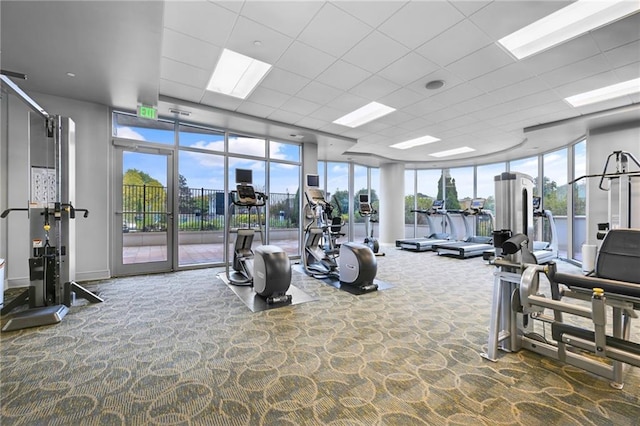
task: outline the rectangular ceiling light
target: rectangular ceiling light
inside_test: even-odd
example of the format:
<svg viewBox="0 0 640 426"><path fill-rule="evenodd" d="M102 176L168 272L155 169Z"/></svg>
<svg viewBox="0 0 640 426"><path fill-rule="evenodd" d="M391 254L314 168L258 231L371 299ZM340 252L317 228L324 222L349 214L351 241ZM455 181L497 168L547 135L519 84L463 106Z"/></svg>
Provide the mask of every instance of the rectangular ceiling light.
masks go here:
<svg viewBox="0 0 640 426"><path fill-rule="evenodd" d="M607 1L579 0L517 31L497 41L518 59L524 58L569 40L589 31L613 22L640 10L640 2L625 0Z"/></svg>
<svg viewBox="0 0 640 426"><path fill-rule="evenodd" d="M441 157L451 156L453 155L471 152L475 151L475 149L468 147L463 147L459 148L428 154L431 156L440 158Z"/></svg>
<svg viewBox="0 0 640 426"><path fill-rule="evenodd" d="M432 136L427 135L425 136L390 145L390 147L398 149L406 149L421 145L423 145L439 141L441 140Z"/></svg>
<svg viewBox="0 0 640 426"><path fill-rule="evenodd" d="M395 111L396 109L376 102L372 102L332 122L349 127L354 128L374 120Z"/></svg>
<svg viewBox="0 0 640 426"><path fill-rule="evenodd" d="M611 99L635 93L640 93L640 78L635 79L608 86L579 94L565 98L565 101L574 107L578 107Z"/></svg>
<svg viewBox="0 0 640 426"><path fill-rule="evenodd" d="M270 64L255 59L227 49L224 49L209 82L207 86L207 90L243 99L247 97L259 83L271 68Z"/></svg>

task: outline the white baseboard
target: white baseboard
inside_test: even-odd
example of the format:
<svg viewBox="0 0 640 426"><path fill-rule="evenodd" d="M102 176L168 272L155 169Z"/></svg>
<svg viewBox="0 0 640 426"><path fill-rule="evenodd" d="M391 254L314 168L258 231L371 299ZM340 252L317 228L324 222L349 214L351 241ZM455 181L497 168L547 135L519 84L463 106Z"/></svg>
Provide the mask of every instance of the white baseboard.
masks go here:
<svg viewBox="0 0 640 426"><path fill-rule="evenodd" d="M76 272L76 281L80 282L87 281L93 281L97 280L110 279L111 275L110 270L103 270L101 271L80 272Z"/></svg>

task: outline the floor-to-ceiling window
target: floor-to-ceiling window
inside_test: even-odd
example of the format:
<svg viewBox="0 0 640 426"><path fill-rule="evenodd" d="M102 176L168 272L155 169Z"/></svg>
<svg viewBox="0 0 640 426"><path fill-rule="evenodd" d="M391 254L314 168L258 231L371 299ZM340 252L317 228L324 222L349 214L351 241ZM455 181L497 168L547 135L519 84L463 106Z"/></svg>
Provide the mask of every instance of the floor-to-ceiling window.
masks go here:
<svg viewBox="0 0 640 426"><path fill-rule="evenodd" d="M474 167L463 167L459 168L443 169L443 178L445 182L445 203L447 210L465 210L469 207L474 196ZM456 240L475 235L486 235L485 230L488 226L488 222L484 216L468 216L460 214L453 214L451 215L457 229L457 235L453 236ZM476 227L480 224L481 228Z"/></svg>
<svg viewBox="0 0 640 426"><path fill-rule="evenodd" d="M360 195L366 195L368 200L369 193L368 172L368 167L358 165L354 165L353 184L354 193L353 202L355 207L353 218L354 222L353 231L354 232L353 236L355 241L364 241L366 234L366 224L368 219L364 216L360 214L359 207L359 199Z"/></svg>
<svg viewBox="0 0 640 426"><path fill-rule="evenodd" d="M405 170L404 184L405 186L405 203L404 208L405 238L412 238L416 237L416 215L412 210L416 209L416 190L415 186L416 174L416 170Z"/></svg>
<svg viewBox="0 0 640 426"><path fill-rule="evenodd" d="M417 237L425 237L435 233L449 233L448 224L444 219L444 215L434 215L428 216L427 213L432 206L434 200L438 199L439 189L439 185L441 174L441 170L435 170L430 169L426 170L417 170L416 201L417 210L415 220L417 224Z"/></svg>
<svg viewBox="0 0 640 426"><path fill-rule="evenodd" d="M340 243L348 241L349 229L349 163L326 162L326 195L331 204L334 208L334 217L338 216L342 217L343 222L342 231L343 235L336 241Z"/></svg>
<svg viewBox="0 0 640 426"><path fill-rule="evenodd" d="M495 163L493 164L483 165L476 168L477 181L476 196L485 199L485 209L491 211L495 216L495 177L506 171L506 163Z"/></svg>
<svg viewBox="0 0 640 426"><path fill-rule="evenodd" d="M299 207L301 195L300 191L301 153L300 145L283 142L270 141L269 146L269 197L268 201L269 211L269 242L282 248L290 255L299 255L299 240L298 235L300 211Z"/></svg>
<svg viewBox="0 0 640 426"><path fill-rule="evenodd" d="M534 189L533 191L534 195L540 196L538 181L539 167L539 161L538 156L534 156L521 159L515 160L509 162L509 172L519 172L527 175L533 179L534 185Z"/></svg>
<svg viewBox="0 0 640 426"><path fill-rule="evenodd" d="M572 258L582 262L581 246L587 241L586 216L586 189L587 179L582 179L572 184L573 195L572 206L573 204L572 231ZM573 179L586 175L586 141L582 140L573 146Z"/></svg>
<svg viewBox="0 0 640 426"><path fill-rule="evenodd" d="M555 151L543 155L542 201L543 210L549 210L552 214L557 226L558 236L551 235L550 229L548 221L544 221L542 225L542 230L541 237L536 238L537 240L550 242L552 238L557 238L560 257L566 258L568 246L567 235L567 192L568 188L567 171L567 148ZM538 224L537 229L541 228Z"/></svg>
<svg viewBox="0 0 640 426"><path fill-rule="evenodd" d="M178 232L178 262L179 266L222 262L225 219L224 165L225 137L224 132L200 126L180 124L178 137L180 149L178 157L179 183L177 228Z"/></svg>

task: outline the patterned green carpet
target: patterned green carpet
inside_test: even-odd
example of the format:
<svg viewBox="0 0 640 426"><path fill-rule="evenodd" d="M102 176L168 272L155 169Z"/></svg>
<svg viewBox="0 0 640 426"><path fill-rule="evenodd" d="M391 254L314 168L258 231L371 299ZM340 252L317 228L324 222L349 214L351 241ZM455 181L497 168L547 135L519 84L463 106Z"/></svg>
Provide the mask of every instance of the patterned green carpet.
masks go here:
<svg viewBox="0 0 640 426"><path fill-rule="evenodd" d="M447 425L637 425L640 420L640 369L631 369L626 376L624 390L613 390L607 381L529 352L502 355L496 364L478 356L486 347L494 269L480 259L456 260L429 253L411 253L384 246L387 256L378 258L378 278L395 285L390 289L356 297L294 271L293 283L319 300L253 314L211 269L109 280L86 286L104 296L104 304L74 306L61 324L1 334L1 425ZM635 324L632 332L638 342L640 325Z"/></svg>

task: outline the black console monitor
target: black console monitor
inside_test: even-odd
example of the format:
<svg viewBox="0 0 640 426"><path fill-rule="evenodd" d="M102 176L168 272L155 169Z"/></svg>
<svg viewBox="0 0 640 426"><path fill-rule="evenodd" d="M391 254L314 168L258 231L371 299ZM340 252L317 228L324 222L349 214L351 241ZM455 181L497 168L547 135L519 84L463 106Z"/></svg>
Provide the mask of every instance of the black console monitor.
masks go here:
<svg viewBox="0 0 640 426"><path fill-rule="evenodd" d="M481 198L475 198L477 199L473 199L470 206L470 209L475 210L479 210L483 209L485 201L485 199Z"/></svg>
<svg viewBox="0 0 640 426"><path fill-rule="evenodd" d="M371 210L371 206L369 203L369 199L368 194L360 194L359 197L359 209L361 214L370 214L372 209Z"/></svg>
<svg viewBox="0 0 640 426"><path fill-rule="evenodd" d="M319 175L309 174L306 177L307 182L306 182L308 187L313 187L317 188L321 186L320 185Z"/></svg>
<svg viewBox="0 0 640 426"><path fill-rule="evenodd" d="M432 204L431 208L435 210L440 210L444 208L444 200L434 200Z"/></svg>
<svg viewBox="0 0 640 426"><path fill-rule="evenodd" d="M252 184L252 170L248 169L236 169L235 172L236 183L239 184Z"/></svg>

